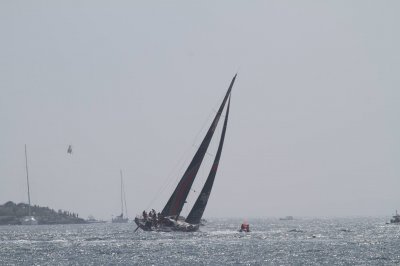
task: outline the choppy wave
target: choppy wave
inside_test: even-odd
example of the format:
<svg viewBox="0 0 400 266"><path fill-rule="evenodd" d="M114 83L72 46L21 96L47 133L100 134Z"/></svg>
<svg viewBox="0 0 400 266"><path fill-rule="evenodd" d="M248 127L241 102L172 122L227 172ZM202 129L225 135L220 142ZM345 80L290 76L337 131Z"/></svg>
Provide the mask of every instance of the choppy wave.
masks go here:
<svg viewBox="0 0 400 266"><path fill-rule="evenodd" d="M280 221L276 219L265 219L249 220L251 233L238 233L240 219L210 219L205 227L201 227L201 231L192 233L172 232L133 232L136 227L132 224L108 224L33 226L0 226L0 265L189 265L322 265L395 265L400 263L399 245L400 241L400 226L392 225L385 225L385 220L378 218L346 219L299 219L291 221Z"/></svg>

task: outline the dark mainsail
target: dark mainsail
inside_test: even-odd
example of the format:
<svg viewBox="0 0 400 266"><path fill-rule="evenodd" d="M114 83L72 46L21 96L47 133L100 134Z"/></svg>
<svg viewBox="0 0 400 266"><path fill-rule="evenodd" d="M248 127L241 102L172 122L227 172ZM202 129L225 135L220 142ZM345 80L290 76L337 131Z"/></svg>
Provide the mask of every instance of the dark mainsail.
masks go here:
<svg viewBox="0 0 400 266"><path fill-rule="evenodd" d="M218 148L217 153L214 160L213 165L210 171L207 179L200 194L199 195L192 209L187 217L185 221L191 224L199 224L207 204L212 188L214 182L218 167L222 151L225 136L227 125L229 113L230 101L230 96L229 98L225 118L222 131Z"/></svg>
<svg viewBox="0 0 400 266"><path fill-rule="evenodd" d="M209 145L218 123L227 100L231 92L234 83L236 78L236 74L232 80L229 87L227 92L215 117L209 129L200 146L178 184L170 198L162 211L162 216L173 216L178 217L182 209L190 190L198 171L206 153Z"/></svg>

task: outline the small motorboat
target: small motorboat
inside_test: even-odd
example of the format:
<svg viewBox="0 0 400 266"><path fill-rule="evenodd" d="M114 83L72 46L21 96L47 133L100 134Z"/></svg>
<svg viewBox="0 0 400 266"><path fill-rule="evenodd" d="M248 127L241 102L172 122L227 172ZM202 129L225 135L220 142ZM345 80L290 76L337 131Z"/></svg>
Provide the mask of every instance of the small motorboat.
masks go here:
<svg viewBox="0 0 400 266"><path fill-rule="evenodd" d="M241 228L240 228L239 232L250 232L249 225L247 222L245 222L241 224Z"/></svg>

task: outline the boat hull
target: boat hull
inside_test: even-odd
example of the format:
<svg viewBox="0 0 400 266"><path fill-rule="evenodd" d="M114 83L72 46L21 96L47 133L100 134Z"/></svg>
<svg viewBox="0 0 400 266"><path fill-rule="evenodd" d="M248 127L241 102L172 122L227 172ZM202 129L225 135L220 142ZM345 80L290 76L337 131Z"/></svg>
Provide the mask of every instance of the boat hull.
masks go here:
<svg viewBox="0 0 400 266"><path fill-rule="evenodd" d="M28 216L24 217L21 221L21 224L24 225L38 225L38 221L36 220L34 216Z"/></svg>
<svg viewBox="0 0 400 266"><path fill-rule="evenodd" d="M156 222L151 219L145 219L137 217L135 219L135 223L136 223L138 227L145 231L151 231L170 232L174 231L189 232L193 232L198 230L199 228L199 224L192 224L185 222L181 220L173 220L175 219L169 217L165 217L162 222L163 223Z"/></svg>

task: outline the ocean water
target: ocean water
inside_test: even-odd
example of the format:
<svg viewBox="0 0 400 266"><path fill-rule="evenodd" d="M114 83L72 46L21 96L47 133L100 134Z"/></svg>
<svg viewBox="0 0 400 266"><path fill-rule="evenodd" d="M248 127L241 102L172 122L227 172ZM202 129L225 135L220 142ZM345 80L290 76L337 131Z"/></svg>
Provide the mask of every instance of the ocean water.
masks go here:
<svg viewBox="0 0 400 266"><path fill-rule="evenodd" d="M387 225L385 218L364 218L318 219L303 218L290 221L281 221L277 219L265 219L249 220L251 233L238 233L241 219L209 219L206 226L202 227L200 231L192 233L173 232L144 232L139 229L136 233L132 233L136 227L133 223L123 224L53 225L23 226L0 226L0 265L400 265L400 225Z"/></svg>

